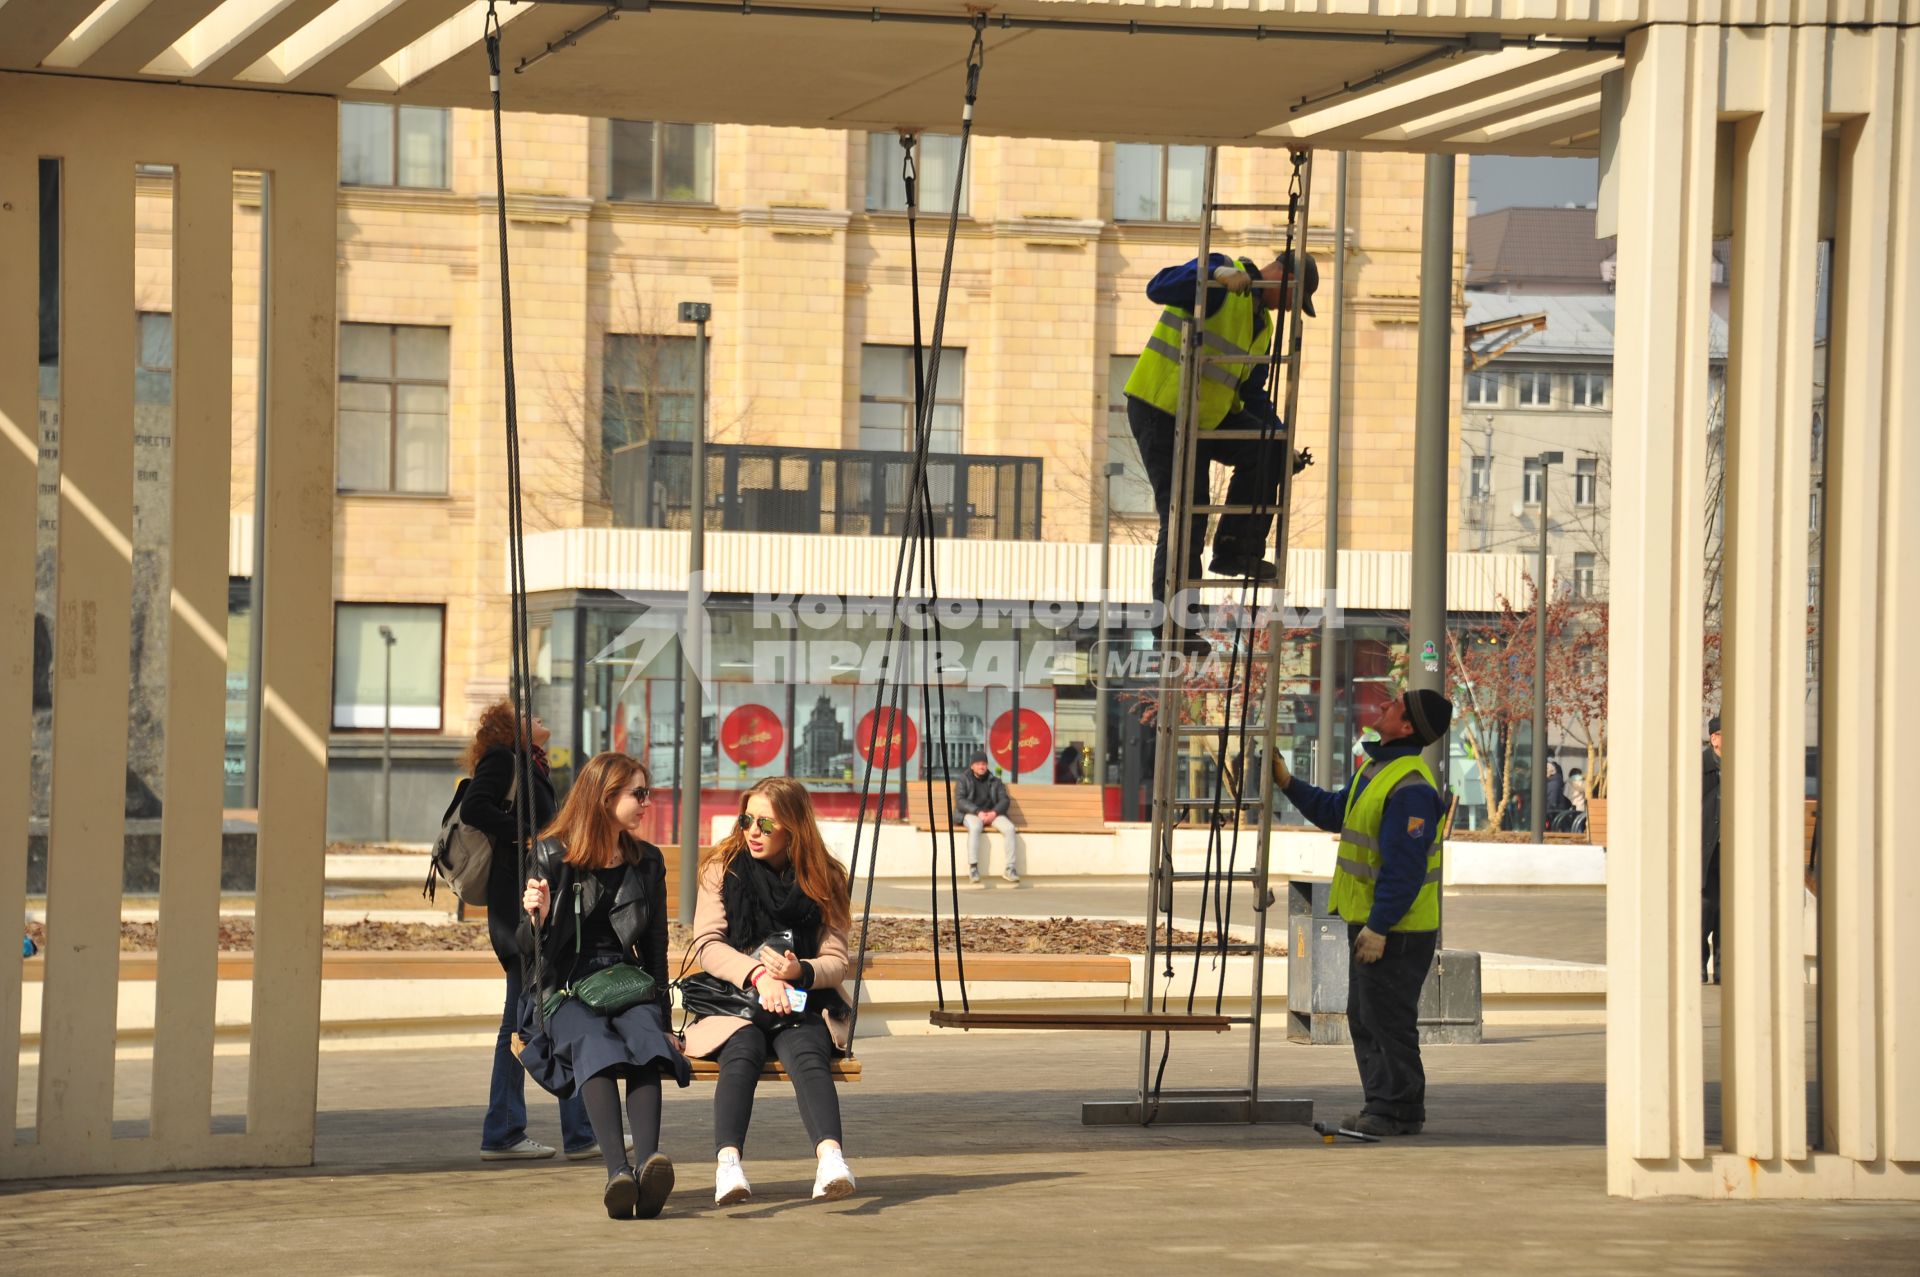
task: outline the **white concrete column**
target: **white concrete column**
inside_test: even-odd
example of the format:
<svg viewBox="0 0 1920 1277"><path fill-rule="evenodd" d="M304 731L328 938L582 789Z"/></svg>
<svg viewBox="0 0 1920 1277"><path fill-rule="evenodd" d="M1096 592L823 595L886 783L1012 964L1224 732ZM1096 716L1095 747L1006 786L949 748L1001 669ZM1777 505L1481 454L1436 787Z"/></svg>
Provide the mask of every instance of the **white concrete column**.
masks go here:
<svg viewBox="0 0 1920 1277"><path fill-rule="evenodd" d="M1723 984L1722 1084L1725 1150L1762 1160L1806 1157L1802 872L1805 666L1814 320L1824 78L1824 31L1771 29L1728 34L1727 106L1750 113L1734 129L1734 247L1728 378L1723 664L1722 923L1727 958Z"/></svg>
<svg viewBox="0 0 1920 1277"><path fill-rule="evenodd" d="M1661 26L1631 36L1622 82L1620 131L1613 157L1619 252L1613 455L1633 459L1635 482L1614 485L1612 558L1618 579L1635 585L1615 593L1610 663L1611 839L1608 884L1608 1137L1611 1192L1631 1192L1636 1162L1702 1156L1703 1130L1698 972L1700 879L1698 750L1703 618L1703 544L1712 196L1715 158L1718 40L1711 34Z"/></svg>

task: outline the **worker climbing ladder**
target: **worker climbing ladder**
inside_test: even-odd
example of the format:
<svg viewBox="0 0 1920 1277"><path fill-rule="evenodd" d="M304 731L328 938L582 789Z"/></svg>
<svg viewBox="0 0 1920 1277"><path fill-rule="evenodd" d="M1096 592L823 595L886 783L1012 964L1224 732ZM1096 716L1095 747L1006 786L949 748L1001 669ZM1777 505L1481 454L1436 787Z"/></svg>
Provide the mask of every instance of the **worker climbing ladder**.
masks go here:
<svg viewBox="0 0 1920 1277"><path fill-rule="evenodd" d="M1247 1034L1246 1083L1240 1087L1180 1091L1162 1088L1171 1040L1165 1029L1144 1029L1137 1100L1084 1104L1086 1124L1311 1121L1310 1101L1261 1099L1260 1079L1264 957L1268 943L1273 800L1269 783L1278 727L1279 660L1289 538L1293 443L1301 370L1303 288L1289 288L1267 331L1267 354L1223 351L1203 328L1208 290L1227 287L1207 270L1217 212L1284 212L1283 278L1253 280L1253 288L1275 288L1304 277L1305 231L1311 180L1312 153L1295 150L1287 200L1283 205L1217 202L1218 154L1209 147L1205 161L1195 301L1183 332L1167 554L1166 609L1161 635L1163 658L1154 706L1157 729L1147 910L1150 921L1141 1007L1168 1017L1178 975L1172 961L1183 954L1191 964L1184 995L1186 1016L1200 1027L1195 1005L1201 966L1210 956L1217 971L1212 1013ZM1280 470L1273 506L1214 504L1203 482L1198 505L1188 482L1200 443L1200 389L1210 370L1224 368L1236 379L1257 362L1285 369L1280 419L1255 428L1222 427L1205 433L1206 439L1255 442ZM1237 581L1188 575L1200 547L1190 544L1194 516L1273 515L1273 576L1253 569ZM1223 1017L1228 957L1252 957L1249 1013ZM1206 834L1206 860L1202 869L1176 868L1175 844L1179 831L1197 827ZM1252 894L1253 939L1233 940L1229 922L1237 887ZM1201 938L1176 952L1171 941L1185 902ZM1181 603L1196 600L1218 624L1189 628ZM1195 656L1213 669L1196 695ZM1251 865L1241 867L1241 840L1253 833Z"/></svg>

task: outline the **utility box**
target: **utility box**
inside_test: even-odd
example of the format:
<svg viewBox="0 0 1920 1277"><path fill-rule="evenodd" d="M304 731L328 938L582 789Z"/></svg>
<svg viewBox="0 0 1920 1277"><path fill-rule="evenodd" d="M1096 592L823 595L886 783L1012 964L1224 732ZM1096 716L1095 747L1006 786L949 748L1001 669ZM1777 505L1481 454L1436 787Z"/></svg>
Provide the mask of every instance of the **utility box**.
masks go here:
<svg viewBox="0 0 1920 1277"><path fill-rule="evenodd" d="M1347 991L1350 957L1347 924L1329 908L1330 882L1296 879L1289 883L1288 932L1288 1040L1313 1044L1343 1044L1351 1041L1347 1027ZM1476 1044L1482 1041L1482 990L1479 952L1441 949L1422 989L1419 1014L1420 1041L1424 1044Z"/></svg>

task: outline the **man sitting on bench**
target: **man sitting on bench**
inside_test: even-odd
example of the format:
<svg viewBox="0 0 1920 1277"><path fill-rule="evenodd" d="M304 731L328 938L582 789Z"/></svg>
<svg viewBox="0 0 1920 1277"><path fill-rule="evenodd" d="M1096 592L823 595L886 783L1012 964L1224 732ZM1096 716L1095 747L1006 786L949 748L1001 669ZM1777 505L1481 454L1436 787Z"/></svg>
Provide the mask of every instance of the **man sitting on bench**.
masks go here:
<svg viewBox="0 0 1920 1277"><path fill-rule="evenodd" d="M972 885L980 885L980 860L985 831L990 829L1002 835L1005 851L1002 878L1011 884L1020 881L1016 868L1018 831L1007 815L1011 798L1004 783L990 772L988 756L984 751L976 751L953 791L954 805L963 816L968 833L969 880Z"/></svg>

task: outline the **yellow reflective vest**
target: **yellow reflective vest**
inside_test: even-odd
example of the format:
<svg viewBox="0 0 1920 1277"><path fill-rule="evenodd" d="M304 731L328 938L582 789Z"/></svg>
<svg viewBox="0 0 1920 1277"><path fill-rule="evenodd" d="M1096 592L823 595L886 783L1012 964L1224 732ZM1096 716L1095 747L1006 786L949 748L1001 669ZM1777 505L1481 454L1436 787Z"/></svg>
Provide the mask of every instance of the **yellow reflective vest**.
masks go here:
<svg viewBox="0 0 1920 1277"><path fill-rule="evenodd" d="M1232 357L1264 357L1271 345L1273 325L1257 325L1259 303L1253 291L1246 294L1227 293L1220 307L1201 327L1201 352L1226 360L1196 363L1196 371L1201 379L1198 429L1213 430L1232 412L1241 409L1240 386L1261 365ZM1177 416L1178 410L1181 352L1184 328L1193 313L1187 307L1165 307L1125 386L1124 393ZM1254 266L1242 258L1239 268L1253 274Z"/></svg>
<svg viewBox="0 0 1920 1277"><path fill-rule="evenodd" d="M1371 761L1350 786L1340 837L1335 871L1330 890L1330 906L1349 924L1365 924L1371 914L1381 862L1379 838L1386 806L1393 793L1402 786L1423 784L1437 790L1435 778L1422 757L1416 754L1390 760L1376 769ZM1446 830L1438 827L1428 855L1426 879L1411 906L1392 931L1432 932L1438 928L1443 841ZM1362 788L1360 780L1372 776Z"/></svg>

